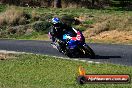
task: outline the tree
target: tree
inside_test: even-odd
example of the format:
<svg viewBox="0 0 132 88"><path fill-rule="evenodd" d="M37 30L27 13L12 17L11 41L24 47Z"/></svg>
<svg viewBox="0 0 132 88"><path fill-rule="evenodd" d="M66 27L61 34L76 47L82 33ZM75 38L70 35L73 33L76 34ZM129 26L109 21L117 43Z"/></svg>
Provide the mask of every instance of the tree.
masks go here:
<svg viewBox="0 0 132 88"><path fill-rule="evenodd" d="M92 6L94 6L95 2L95 0L92 0Z"/></svg>
<svg viewBox="0 0 132 88"><path fill-rule="evenodd" d="M113 0L119 2L119 4L122 8L128 6L132 1L132 0Z"/></svg>
<svg viewBox="0 0 132 88"><path fill-rule="evenodd" d="M54 8L61 8L62 7L61 4L61 0L54 0Z"/></svg>
<svg viewBox="0 0 132 88"><path fill-rule="evenodd" d="M95 3L99 4L99 0L92 0L92 5L94 8Z"/></svg>

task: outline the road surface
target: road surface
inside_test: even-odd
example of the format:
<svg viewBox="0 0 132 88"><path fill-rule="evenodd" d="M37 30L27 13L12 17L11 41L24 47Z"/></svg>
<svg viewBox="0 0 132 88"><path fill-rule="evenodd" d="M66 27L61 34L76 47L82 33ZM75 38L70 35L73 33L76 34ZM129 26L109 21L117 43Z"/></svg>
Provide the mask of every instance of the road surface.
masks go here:
<svg viewBox="0 0 132 88"><path fill-rule="evenodd" d="M132 66L132 45L122 45L110 44L112 45L108 44L92 44L90 43L89 45L94 51L96 55L95 59L85 58L77 58L79 59L98 62L104 62L102 63L106 62L110 63L119 64L123 65ZM56 49L52 48L52 46L51 46L49 41L43 41L27 40L0 40L0 50L6 50L13 51L26 52L38 54L42 54L54 56L65 57L67 57L59 53ZM74 59L73 57L72 59Z"/></svg>

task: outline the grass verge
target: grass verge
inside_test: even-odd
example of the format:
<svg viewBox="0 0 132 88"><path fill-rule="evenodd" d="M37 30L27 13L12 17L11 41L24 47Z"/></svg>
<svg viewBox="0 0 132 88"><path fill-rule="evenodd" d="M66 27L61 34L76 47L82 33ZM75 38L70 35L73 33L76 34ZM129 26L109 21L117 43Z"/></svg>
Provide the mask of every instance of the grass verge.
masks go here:
<svg viewBox="0 0 132 88"><path fill-rule="evenodd" d="M47 56L31 54L23 54L25 55L20 55L16 57L18 58L2 60L0 62L0 87L3 88L54 88L97 88L131 88L132 84L132 83L128 84L94 84L78 85L76 82L76 78L78 75L78 68L81 64L86 70L87 74L130 74L131 77L132 75L132 67L118 65L108 64L107 63L101 64L95 64L77 61L65 60L57 58Z"/></svg>

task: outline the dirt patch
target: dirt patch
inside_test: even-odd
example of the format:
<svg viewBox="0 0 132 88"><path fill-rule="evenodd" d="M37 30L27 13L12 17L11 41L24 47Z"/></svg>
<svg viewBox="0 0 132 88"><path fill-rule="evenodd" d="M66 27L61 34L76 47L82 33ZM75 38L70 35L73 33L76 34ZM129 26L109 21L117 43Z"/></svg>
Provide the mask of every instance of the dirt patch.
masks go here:
<svg viewBox="0 0 132 88"><path fill-rule="evenodd" d="M0 53L0 60L8 60L6 59L16 58L16 55L15 54L7 53Z"/></svg>
<svg viewBox="0 0 132 88"><path fill-rule="evenodd" d="M100 41L104 42L111 43L123 43L127 44L128 43L132 43L132 31L121 31L114 30L110 31L105 31L100 33L96 35L90 36L89 37L87 33L86 39L90 39L94 40L98 42L98 41L102 42ZM90 32L89 33L90 35Z"/></svg>
<svg viewBox="0 0 132 88"><path fill-rule="evenodd" d="M92 16L90 20L93 20L94 22L92 25L91 23L89 28L88 26L87 29L83 32L85 37L86 37L86 40L95 41L93 42L109 43L119 43L128 44L132 44L132 19L130 15L130 14L125 13L127 14L117 14L119 15L114 14L110 15L111 14L99 15L100 16L95 15L93 18ZM80 16L79 20L84 21L89 20L88 17L84 16Z"/></svg>

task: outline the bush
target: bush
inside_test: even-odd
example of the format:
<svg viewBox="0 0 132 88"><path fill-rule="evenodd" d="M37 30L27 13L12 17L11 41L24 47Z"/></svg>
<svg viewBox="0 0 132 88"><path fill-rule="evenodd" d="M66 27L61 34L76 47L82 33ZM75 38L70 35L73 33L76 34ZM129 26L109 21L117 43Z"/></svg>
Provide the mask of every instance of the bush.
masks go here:
<svg viewBox="0 0 132 88"><path fill-rule="evenodd" d="M2 31L6 30L7 27L5 26L0 26L0 31Z"/></svg>
<svg viewBox="0 0 132 88"><path fill-rule="evenodd" d="M54 15L55 14L41 14L40 16L40 20L43 21L48 21L52 19Z"/></svg>
<svg viewBox="0 0 132 88"><path fill-rule="evenodd" d="M26 26L27 25L23 26L25 25L20 25L18 26L10 27L7 29L7 33L11 35L14 34L18 35L22 35L25 34L27 29L28 29L28 25Z"/></svg>
<svg viewBox="0 0 132 88"><path fill-rule="evenodd" d="M0 26L0 38L5 38L7 35L6 28L8 27L4 26Z"/></svg>
<svg viewBox="0 0 132 88"><path fill-rule="evenodd" d="M33 29L38 32L43 32L47 33L49 28L51 25L49 22L43 21L40 21L33 23Z"/></svg>
<svg viewBox="0 0 132 88"><path fill-rule="evenodd" d="M0 38L7 38L7 36L8 36L6 31L1 31L0 34Z"/></svg>
<svg viewBox="0 0 132 88"><path fill-rule="evenodd" d="M66 24L72 26L70 25L74 24L75 20L73 16L71 15L63 15L61 18L62 22Z"/></svg>

